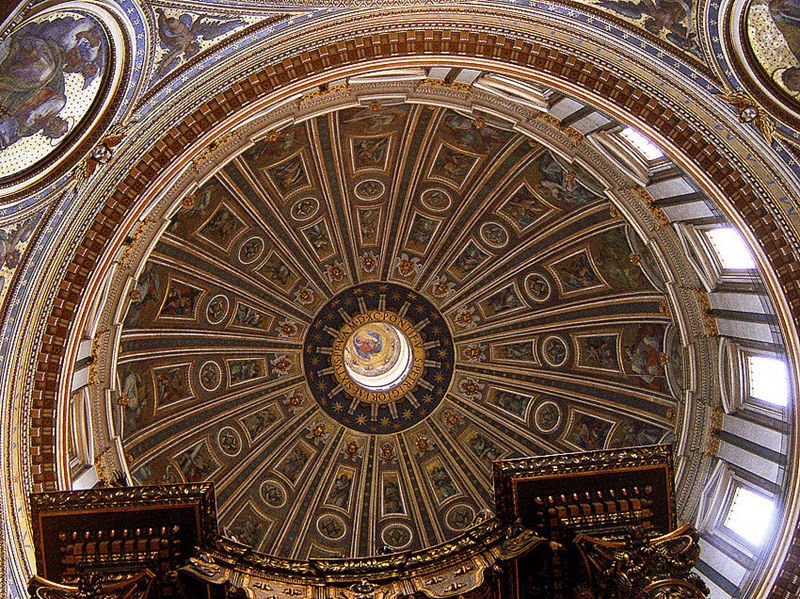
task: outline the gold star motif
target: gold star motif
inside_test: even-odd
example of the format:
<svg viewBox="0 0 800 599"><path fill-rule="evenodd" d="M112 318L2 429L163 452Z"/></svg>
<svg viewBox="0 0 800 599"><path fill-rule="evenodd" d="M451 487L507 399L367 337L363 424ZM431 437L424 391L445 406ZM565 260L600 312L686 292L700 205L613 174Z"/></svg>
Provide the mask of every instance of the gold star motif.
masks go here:
<svg viewBox="0 0 800 599"><path fill-rule="evenodd" d="M366 415L361 414L356 418L356 422L360 425L361 425L365 424L367 419L366 416Z"/></svg>
<svg viewBox="0 0 800 599"><path fill-rule="evenodd" d="M410 409L406 409L403 413L403 418L407 419L407 420L412 418L412 413Z"/></svg>

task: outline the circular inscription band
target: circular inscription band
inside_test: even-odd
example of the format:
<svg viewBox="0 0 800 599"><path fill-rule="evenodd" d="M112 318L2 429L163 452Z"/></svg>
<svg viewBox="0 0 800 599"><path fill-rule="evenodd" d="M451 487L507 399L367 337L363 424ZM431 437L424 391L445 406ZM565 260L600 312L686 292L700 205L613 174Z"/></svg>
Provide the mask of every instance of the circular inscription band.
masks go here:
<svg viewBox="0 0 800 599"><path fill-rule="evenodd" d="M348 394L362 401L383 403L395 401L414 388L424 370L425 354L422 338L411 322L395 313L386 311L371 311L357 315L341 327L332 347L331 362L337 380Z"/></svg>
<svg viewBox="0 0 800 599"><path fill-rule="evenodd" d="M384 434L398 432L414 426L429 415L439 404L447 392L452 378L454 366L454 345L448 325L438 309L419 293L399 285L384 283L364 283L340 292L321 309L309 328L304 342L303 367L311 394L328 415L349 428L365 433Z"/></svg>

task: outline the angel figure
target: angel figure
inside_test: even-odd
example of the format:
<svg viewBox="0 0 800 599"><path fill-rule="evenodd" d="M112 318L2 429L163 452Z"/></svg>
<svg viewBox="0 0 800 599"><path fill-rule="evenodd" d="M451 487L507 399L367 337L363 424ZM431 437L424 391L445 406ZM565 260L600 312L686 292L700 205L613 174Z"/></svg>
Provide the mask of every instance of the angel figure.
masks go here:
<svg viewBox="0 0 800 599"><path fill-rule="evenodd" d="M697 53L696 33L691 29L691 13L692 5L691 0L601 0L598 5L614 11L630 19L637 20L644 18L643 24L646 30L655 35L659 35L665 30L667 39L678 46L686 50Z"/></svg>
<svg viewBox="0 0 800 599"><path fill-rule="evenodd" d="M185 12L178 18L168 16L161 10L157 9L158 17L158 32L162 47L169 51L162 59L156 69L155 78L161 78L174 68L179 65L182 59L190 59L200 52L200 40L209 41L221 36L241 26L246 25L244 21L237 19L224 21L214 20L201 16L193 17Z"/></svg>

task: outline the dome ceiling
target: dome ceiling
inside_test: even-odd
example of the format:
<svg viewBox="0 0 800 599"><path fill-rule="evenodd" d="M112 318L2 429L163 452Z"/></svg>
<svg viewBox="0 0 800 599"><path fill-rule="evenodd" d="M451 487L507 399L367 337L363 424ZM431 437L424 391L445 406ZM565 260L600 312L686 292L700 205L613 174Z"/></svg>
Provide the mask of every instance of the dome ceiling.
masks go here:
<svg viewBox="0 0 800 599"><path fill-rule="evenodd" d="M492 507L492 461L509 457L655 443L673 434L681 382L681 343L671 323L663 279L653 256L609 200L603 184L587 171L518 132L441 107L411 104L344 109L274 132L232 160L183 201L140 272L124 322L117 367L126 455L130 471L138 484L210 480L216 484L221 526L231 537L262 552L295 558L374 555L383 548L408 549L429 546L459 535L480 511Z"/></svg>

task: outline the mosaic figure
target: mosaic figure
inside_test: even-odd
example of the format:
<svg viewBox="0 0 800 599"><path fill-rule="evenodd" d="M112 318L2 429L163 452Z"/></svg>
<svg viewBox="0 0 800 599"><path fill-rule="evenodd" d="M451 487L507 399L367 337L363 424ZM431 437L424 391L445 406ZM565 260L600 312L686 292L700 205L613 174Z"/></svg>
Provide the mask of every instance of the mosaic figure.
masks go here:
<svg viewBox="0 0 800 599"><path fill-rule="evenodd" d="M386 136L375 138L352 138L352 145L354 161L356 168L369 168L371 167L384 168L388 155L390 136Z"/></svg>
<svg viewBox="0 0 800 599"><path fill-rule="evenodd" d="M214 243L227 251L232 240L234 239L244 226L240 219L230 210L226 206L222 205L217 210L209 221L200 229L200 234Z"/></svg>
<svg viewBox="0 0 800 599"><path fill-rule="evenodd" d="M280 418L271 407L265 409L242 418L242 422L250 438L255 439L272 426Z"/></svg>
<svg viewBox="0 0 800 599"><path fill-rule="evenodd" d="M596 257L597 268L603 273L604 277L615 289L624 290L636 290L652 286L638 264L639 260L638 256L634 257L625 234L625 228L616 228L601 235L593 243L593 253ZM645 251L650 252L645 248L641 248Z"/></svg>
<svg viewBox="0 0 800 599"><path fill-rule="evenodd" d="M259 359L251 360L231 360L228 364L230 375L230 380L232 385L259 378L265 376L265 370L263 361Z"/></svg>
<svg viewBox="0 0 800 599"><path fill-rule="evenodd" d="M583 289L592 288L602 284L602 281L597 274L585 250L558 262L551 267L560 279L565 293L578 291Z"/></svg>
<svg viewBox="0 0 800 599"><path fill-rule="evenodd" d="M105 71L108 51L105 35L99 25L89 17L65 16L46 21L28 23L0 42L0 150L7 148L23 138L40 134L48 140L57 140L65 136L71 126L61 114L69 101L65 85L66 77L74 73L82 78L84 91Z"/></svg>
<svg viewBox="0 0 800 599"><path fill-rule="evenodd" d="M579 337L577 341L580 349L580 357L579 364L584 367L618 371L619 369L619 361L617 349L617 335L597 335L599 336Z"/></svg>
<svg viewBox="0 0 800 599"><path fill-rule="evenodd" d="M588 189L578 178L574 172L567 173L563 167L555 160L549 152L545 152L536 162L540 179L539 191L546 200L565 205L570 208L575 208L599 199L598 195Z"/></svg>
<svg viewBox="0 0 800 599"><path fill-rule="evenodd" d="M188 366L184 365L176 367L153 371L156 384L156 397L159 405L163 405L183 399L191 396L191 390L188 388L187 377Z"/></svg>
<svg viewBox="0 0 800 599"><path fill-rule="evenodd" d="M525 184L515 191L512 195L499 210L499 213L505 216L521 230L526 228L540 219L553 209L543 202L530 191Z"/></svg>
<svg viewBox="0 0 800 599"><path fill-rule="evenodd" d="M158 33L161 47L168 51L156 68L154 79L159 79L176 67L184 60L189 60L200 52L201 48L200 40L210 41L246 24L240 20L231 20L223 21L210 19L204 16L194 16L184 13L177 18L168 16L161 9L156 9L158 17Z"/></svg>
<svg viewBox="0 0 800 599"><path fill-rule="evenodd" d="M635 378L643 384L646 388L658 391L664 391L666 383L662 356L663 329L650 323L638 328L631 343L623 346L623 356L625 361L626 369L633 373Z"/></svg>
<svg viewBox="0 0 800 599"><path fill-rule="evenodd" d="M263 522L253 514L240 514L235 521L227 530L227 536L244 545L251 547L257 547L266 532L266 528Z"/></svg>
<svg viewBox="0 0 800 599"><path fill-rule="evenodd" d="M613 423L582 413L578 413L567 436L568 441L584 450L596 450L604 448L607 437L613 425Z"/></svg>
<svg viewBox="0 0 800 599"><path fill-rule="evenodd" d="M125 433L130 432L137 429L143 417L144 412L147 407L147 400L141 376L137 372L129 371L124 377L120 391L120 404L124 406L124 417Z"/></svg>
<svg viewBox="0 0 800 599"><path fill-rule="evenodd" d="M696 34L691 27L692 19L692 3L679 0L601 0L598 5L611 10L633 21L641 23L647 31L658 36L663 36L672 43L685 50L699 54L696 38Z"/></svg>
<svg viewBox="0 0 800 599"><path fill-rule="evenodd" d="M525 418L531 398L508 391L504 390L494 390L491 397L491 402L503 410L513 414L520 418Z"/></svg>
<svg viewBox="0 0 800 599"><path fill-rule="evenodd" d="M160 312L160 316L182 318L189 318L193 317L198 298L203 291L187 285L178 281L172 280L168 289L165 300Z"/></svg>
<svg viewBox="0 0 800 599"><path fill-rule="evenodd" d="M276 467L276 471L282 474L292 483L296 483L300 474L310 459L311 455L310 451L303 445L298 443L291 450Z"/></svg>
<svg viewBox="0 0 800 599"><path fill-rule="evenodd" d="M341 471L334 481L327 498L326 503L346 510L349 504L353 479L352 473L348 471Z"/></svg>
<svg viewBox="0 0 800 599"><path fill-rule="evenodd" d="M425 464L425 471L438 501L441 502L452 496L456 495L457 491L454 483L450 475L443 465L437 460Z"/></svg>
<svg viewBox="0 0 800 599"><path fill-rule="evenodd" d="M205 442L201 442L179 454L175 458L179 468L187 482L197 482L205 480L218 467Z"/></svg>
<svg viewBox="0 0 800 599"><path fill-rule="evenodd" d="M437 221L425 217L417 214L414 218L408 233L407 246L414 251L423 252L426 250L437 228Z"/></svg>
<svg viewBox="0 0 800 599"><path fill-rule="evenodd" d="M384 479L383 490L383 514L402 514L406 512L403 508L402 496L399 484L395 479Z"/></svg>
<svg viewBox="0 0 800 599"><path fill-rule="evenodd" d="M280 193L287 193L297 188L309 185L309 181L303 160L299 153L291 158L267 169L267 173Z"/></svg>
<svg viewBox="0 0 800 599"><path fill-rule="evenodd" d="M440 177L450 181L458 187L462 186L468 174L476 163L478 158L458 151L446 145L442 145L432 167L431 174L434 176Z"/></svg>

